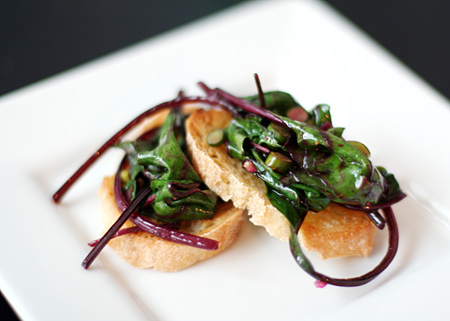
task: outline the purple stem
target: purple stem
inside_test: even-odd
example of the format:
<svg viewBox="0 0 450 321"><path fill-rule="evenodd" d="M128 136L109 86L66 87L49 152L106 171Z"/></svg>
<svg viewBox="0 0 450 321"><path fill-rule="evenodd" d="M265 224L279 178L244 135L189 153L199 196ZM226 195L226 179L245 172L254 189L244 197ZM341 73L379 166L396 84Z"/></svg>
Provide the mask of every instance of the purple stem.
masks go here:
<svg viewBox="0 0 450 321"><path fill-rule="evenodd" d="M119 230L124 223L130 218L133 213L146 198L150 195L151 191L150 185L149 185L140 191L118 219L110 228L91 251L81 264L86 269L88 269L92 263L109 241Z"/></svg>
<svg viewBox="0 0 450 321"><path fill-rule="evenodd" d="M249 144L253 147L264 153L269 154L271 152L270 149L267 148L263 146L258 144L251 141L249 141Z"/></svg>
<svg viewBox="0 0 450 321"><path fill-rule="evenodd" d="M266 109L267 108L266 103L264 97L264 93L262 89L261 83L259 77L257 73L255 73L254 76L258 91L259 98L260 102L260 106L264 109Z"/></svg>
<svg viewBox="0 0 450 321"><path fill-rule="evenodd" d="M59 203L61 199L69 189L92 164L109 148L117 144L126 133L138 124L145 118L161 110L168 108L179 108L182 104L189 103L204 103L213 106L220 106L228 110L230 105L216 97L186 97L181 94L178 97L170 101L162 103L146 111L138 116L121 129L106 142L70 177L53 196L53 200L55 203Z"/></svg>
<svg viewBox="0 0 450 321"><path fill-rule="evenodd" d="M378 212L379 211L366 211L365 213L378 229L382 230L385 227L386 221Z"/></svg>
<svg viewBox="0 0 450 321"><path fill-rule="evenodd" d="M352 210L369 212L374 211L388 207L389 207L400 201L406 197L407 195L403 193L398 193L400 194L395 197L391 198L381 203L376 204L372 204L363 206L362 205L342 204L338 204L340 205L347 208Z"/></svg>
<svg viewBox="0 0 450 321"><path fill-rule="evenodd" d="M244 111L261 116L275 123L287 128L287 125L281 119L271 112L258 106L251 103L243 99L234 96L218 88L213 90L219 96L244 110Z"/></svg>
<svg viewBox="0 0 450 321"><path fill-rule="evenodd" d="M130 221L140 228L141 230L149 233L156 236L168 241L189 246L195 247L200 249L209 250L218 250L218 241L211 239L201 237L187 233L184 233L177 230L171 229L157 225L153 223L143 216L135 213L130 217Z"/></svg>
<svg viewBox="0 0 450 321"><path fill-rule="evenodd" d="M142 230L165 240L206 250L218 250L218 241L193 235L188 233L184 233L177 230L158 225L150 221L146 217L136 212L128 218L128 219ZM123 192L122 187L122 182L120 174L121 171L125 166L128 159L124 158L118 169L115 177L114 190L116 203L120 211L126 211L133 201L131 201L130 205Z"/></svg>
<svg viewBox="0 0 450 321"><path fill-rule="evenodd" d="M139 227L135 226L132 227L124 228L119 229L111 238L111 239L114 238L124 235L132 233L136 233L140 231L141 231ZM99 238L88 243L89 246L94 247L98 244L101 239L102 238Z"/></svg>

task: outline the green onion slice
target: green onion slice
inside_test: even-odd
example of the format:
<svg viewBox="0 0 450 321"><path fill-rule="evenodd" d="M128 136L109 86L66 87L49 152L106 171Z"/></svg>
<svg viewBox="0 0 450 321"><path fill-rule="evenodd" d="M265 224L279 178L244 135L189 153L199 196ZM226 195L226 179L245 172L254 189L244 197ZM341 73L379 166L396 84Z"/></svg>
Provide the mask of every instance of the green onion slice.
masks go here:
<svg viewBox="0 0 450 321"><path fill-rule="evenodd" d="M265 161L265 164L275 171L281 173L285 173L289 168L292 162L292 160L286 156L280 153L272 151L268 156Z"/></svg>
<svg viewBox="0 0 450 321"><path fill-rule="evenodd" d="M223 144L225 140L225 134L223 130L221 129L216 129L209 133L209 134L207 137L207 143L211 146L215 147L219 146Z"/></svg>
<svg viewBox="0 0 450 321"><path fill-rule="evenodd" d="M278 124L271 122L267 128L270 131L274 134L275 138L280 144L284 144L287 140L288 139L290 134L289 130L285 128Z"/></svg>

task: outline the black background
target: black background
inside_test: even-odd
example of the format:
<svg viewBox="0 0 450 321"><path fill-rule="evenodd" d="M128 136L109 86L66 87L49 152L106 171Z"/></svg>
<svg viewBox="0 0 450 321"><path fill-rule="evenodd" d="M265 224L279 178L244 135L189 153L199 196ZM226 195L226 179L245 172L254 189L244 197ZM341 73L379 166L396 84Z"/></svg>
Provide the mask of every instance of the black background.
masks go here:
<svg viewBox="0 0 450 321"><path fill-rule="evenodd" d="M243 2L238 0L219 0L211 1L189 0L163 0L159 1L147 0L0 0L0 95L8 93L126 46L174 28L219 10ZM333 6L396 56L444 95L450 99L450 0L326 0ZM0 319L5 320L18 320L4 299L0 297Z"/></svg>

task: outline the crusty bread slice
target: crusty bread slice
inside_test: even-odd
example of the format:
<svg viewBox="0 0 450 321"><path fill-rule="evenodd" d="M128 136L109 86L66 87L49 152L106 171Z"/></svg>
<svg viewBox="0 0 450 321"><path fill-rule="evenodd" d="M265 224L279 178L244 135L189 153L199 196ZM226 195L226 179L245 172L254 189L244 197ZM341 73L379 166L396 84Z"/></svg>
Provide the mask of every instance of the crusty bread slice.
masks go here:
<svg viewBox="0 0 450 321"><path fill-rule="evenodd" d="M244 169L240 161L229 157L227 153L224 145L217 147L212 147L206 142L206 138L213 129L219 128L226 129L232 118L231 114L225 111L212 109L208 111L200 110L193 113L186 121L186 138L189 154L194 167L200 175L207 186L225 201L232 200L236 207L247 209L250 216L250 220L257 225L264 226L270 235L286 240L289 238L289 227L286 218L274 207L266 196L265 183Z"/></svg>
<svg viewBox="0 0 450 321"><path fill-rule="evenodd" d="M211 131L217 128L226 128L232 119L231 114L225 111L212 109L208 111L204 110L195 111L186 121L186 126L188 150L193 164L208 187L226 201L232 200L236 207L246 209L252 222L256 225L263 226L269 234L285 241L289 239L290 230L288 222L284 215L275 208L267 197L264 183L243 168L241 162L228 156L225 146L213 147L207 143L206 138ZM364 213L345 209L337 205L333 205L328 209L319 213L309 212L299 234L301 242L306 249L317 252L323 258L357 255L367 256L371 250L376 229Z"/></svg>
<svg viewBox="0 0 450 321"><path fill-rule="evenodd" d="M216 255L228 248L237 238L244 221L245 211L234 207L231 202L218 204L215 216L208 220L199 220L182 223L180 231L215 240L219 242L219 248L213 251L196 248L164 240L145 232L130 233L110 240L108 244L118 255L131 265L141 268L152 268L156 270L167 272L179 271L201 261ZM101 202L101 219L106 232L121 214L115 202L114 191L114 177L105 177L98 194ZM130 136L136 137L143 132L162 125L169 111L163 110L145 120ZM122 227L129 227L134 226L133 222L127 221ZM193 107L184 108L185 113L192 113Z"/></svg>
<svg viewBox="0 0 450 321"><path fill-rule="evenodd" d="M245 211L234 207L230 202L226 203L219 203L217 209L215 216L209 220L200 220L189 222L185 222L180 229L180 231L216 240L219 242L219 248L213 251L200 249L164 240L145 232L130 233L110 240L108 244L115 252L127 262L132 265L141 268L152 268L156 270L167 272L179 271L192 265L198 262L214 256L228 248L237 238L243 223ZM105 177L102 185L99 191L99 197L101 201L101 219L106 230L114 223L121 214L115 202L114 193L114 177ZM128 220L123 227L130 227L135 225Z"/></svg>

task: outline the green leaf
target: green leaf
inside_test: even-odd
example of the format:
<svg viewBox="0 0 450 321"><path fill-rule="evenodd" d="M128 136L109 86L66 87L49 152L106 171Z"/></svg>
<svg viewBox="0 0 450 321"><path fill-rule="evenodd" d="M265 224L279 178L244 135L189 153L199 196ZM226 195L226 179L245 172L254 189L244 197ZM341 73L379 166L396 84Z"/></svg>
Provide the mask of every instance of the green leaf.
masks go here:
<svg viewBox="0 0 450 321"><path fill-rule="evenodd" d="M155 217L164 222L184 221L210 218L214 216L216 203L218 198L216 194L208 190L201 190L197 188L176 189L171 186L175 182L180 184L178 185L188 185L192 184L192 181L176 181L170 180L159 179L151 181L151 187L155 194L155 200L151 205L151 206L155 212ZM187 195L181 197L178 195L186 193Z"/></svg>
<svg viewBox="0 0 450 321"><path fill-rule="evenodd" d="M260 116L250 116L245 118L236 118L232 120L226 131L228 142L236 153L236 158L243 159L246 154L245 143L247 139L261 145L267 146L278 149L282 148L273 131L268 130L266 126L263 125Z"/></svg>
<svg viewBox="0 0 450 321"><path fill-rule="evenodd" d="M291 108L301 106L291 95L285 92L279 91L270 91L263 94L266 106L270 110L276 114L286 116L288 112ZM250 96L243 98L246 100L256 105L261 106L260 103L259 95Z"/></svg>
<svg viewBox="0 0 450 321"><path fill-rule="evenodd" d="M172 124L175 119L173 113L170 113L162 127L160 133L159 145L155 148L151 150L140 151L137 156L138 163L143 166L149 166L159 168L159 171L157 175L153 175L150 173L152 179L181 180L189 180L195 182L201 182L201 178L196 172L183 152L174 133Z"/></svg>
<svg viewBox="0 0 450 321"><path fill-rule="evenodd" d="M137 191L150 181L152 191L150 198L154 199L152 203L140 208L142 214L152 217L164 222L176 222L201 219L209 219L214 215L218 196L206 188L200 188L203 184L201 179L184 153L180 143L184 142L180 137L178 129L183 126L183 115L172 111L167 117L158 134L157 139L153 139L148 142L144 141L126 142L119 145L127 152L130 166L130 181L127 182L127 186L133 188L132 196L136 195Z"/></svg>

